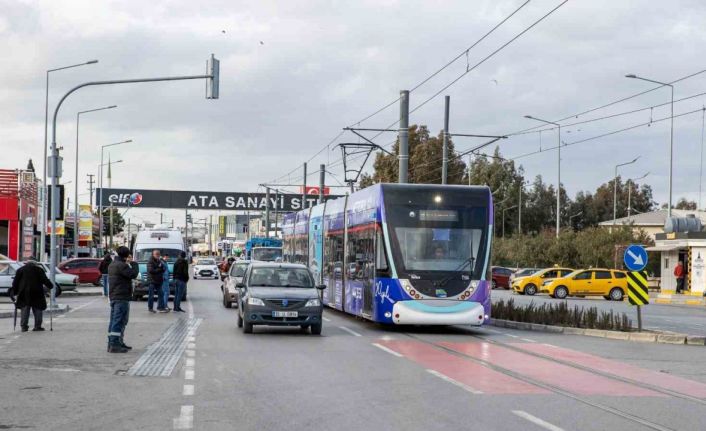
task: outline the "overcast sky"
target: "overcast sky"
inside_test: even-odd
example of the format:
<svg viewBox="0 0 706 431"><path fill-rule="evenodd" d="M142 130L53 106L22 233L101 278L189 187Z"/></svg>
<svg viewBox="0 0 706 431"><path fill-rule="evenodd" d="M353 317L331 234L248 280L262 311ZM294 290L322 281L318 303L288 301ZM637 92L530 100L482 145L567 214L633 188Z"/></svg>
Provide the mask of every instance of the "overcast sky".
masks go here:
<svg viewBox="0 0 706 431"><path fill-rule="evenodd" d="M125 160L113 170L113 187L232 191L257 191L259 185L296 169L348 126L397 98L401 89L411 88L461 52L521 4L524 0L396 1L389 0L353 1L41 1L0 0L0 162L2 168L25 167L30 156L41 173L46 70L98 58L98 64L51 73L50 107L72 86L89 80L203 74L207 57L213 52L221 61L220 100L204 100L204 82L194 81L85 88L69 97L59 113L57 143L64 148L64 182L74 179L76 112L116 104L119 108L81 115L79 166L80 199L87 202L86 173L97 173L101 145L131 138L135 142L112 148L111 158ZM524 114L555 120L655 87L651 83L623 78L627 72L669 82L705 69L706 5L701 1L573 0L410 116L411 124L425 124L436 134L443 125L443 94L451 95L451 132L503 135L537 125ZM572 196L579 190L592 190L612 177L615 164L641 156L638 162L621 170L625 176L642 176L646 171L658 202L667 201L669 120L562 148L562 181ZM700 168L702 113L675 118L674 195L698 200ZM475 64L562 1L534 0L468 54L468 64ZM669 116L669 105L563 129L562 140L569 143ZM502 142L500 150L510 158L555 145L558 136L553 132L523 134ZM571 123L669 102L669 88L662 89L564 122ZM517 159L530 179L541 173L549 183L556 183L556 149ZM466 56L411 94L411 107L417 106L467 69ZM310 162L310 173L326 162L335 176L328 182L344 181L339 150L326 150ZM675 99L706 92L705 73L675 84ZM387 127L399 118L396 104L359 125L372 128ZM706 99L702 96L675 104L675 114L701 109ZM159 219L152 209L132 212L139 219ZM481 141L458 137L457 149L470 148ZM375 140L383 146L395 139L390 132ZM335 143L356 141L352 135L343 135ZM301 183L301 169L291 175L292 182Z"/></svg>

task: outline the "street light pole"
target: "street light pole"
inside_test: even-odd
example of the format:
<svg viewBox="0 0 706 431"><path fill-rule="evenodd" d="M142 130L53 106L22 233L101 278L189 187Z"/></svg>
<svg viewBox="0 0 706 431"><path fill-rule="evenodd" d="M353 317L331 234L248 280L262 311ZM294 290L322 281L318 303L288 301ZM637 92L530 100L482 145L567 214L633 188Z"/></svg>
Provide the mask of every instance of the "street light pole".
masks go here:
<svg viewBox="0 0 706 431"><path fill-rule="evenodd" d="M118 105L112 105L110 106L78 112L76 118L76 140L75 163L75 176L74 213L74 257L78 257L79 227L79 216L78 218L79 211L78 196L79 154L79 129L80 115L86 113L116 108Z"/></svg>
<svg viewBox="0 0 706 431"><path fill-rule="evenodd" d="M510 210L518 207L519 206L515 205L510 207L502 209L502 235L504 239L505 237L505 212L506 210Z"/></svg>
<svg viewBox="0 0 706 431"><path fill-rule="evenodd" d="M628 186L628 205L627 210L628 224L630 224L631 220L630 221L631 215L631 194L632 184L637 180L643 179L648 176L650 173L649 171L642 176L637 178L629 179L627 180Z"/></svg>
<svg viewBox="0 0 706 431"><path fill-rule="evenodd" d="M671 83L666 83L638 76L634 74L628 74L624 76L627 78L637 79L665 86L669 86L671 90L670 115L670 137L669 160L669 197L667 213L667 217L670 218L672 213L673 193L673 148L674 126L674 87Z"/></svg>
<svg viewBox="0 0 706 431"><path fill-rule="evenodd" d="M108 144L101 146L101 162L99 168L99 182L100 192L98 193L99 221L99 241L100 251L97 257L99 257L103 250L103 232L104 228L103 215L103 166L105 166L104 159L104 149L111 146L114 146L133 142L131 138L129 140ZM112 163L118 163L117 161Z"/></svg>
<svg viewBox="0 0 706 431"><path fill-rule="evenodd" d="M56 210L58 201L56 189L60 175L60 161L58 149L56 142L56 128L58 113L63 103L69 95L82 88L89 86L97 86L119 84L183 80L208 79L207 92L206 97L212 99L218 99L219 95L219 62L212 54L210 58L207 62L207 74L201 75L182 76L117 80L97 81L87 82L74 87L64 94L57 104L53 114L51 152L50 162L52 166L52 174L51 178L52 188L52 208ZM56 211L53 210L51 216L50 257L50 281L55 282L57 260L56 245ZM51 289L51 302L53 308L56 303L56 289Z"/></svg>
<svg viewBox="0 0 706 431"><path fill-rule="evenodd" d="M47 70L46 75L45 104L45 123L43 147L43 163L42 196L42 202L40 224L41 228L40 243L40 252L39 256L41 261L45 260L44 256L46 245L47 209L48 211L47 200L47 194L48 190L47 177L48 127L48 104L49 82L49 74L52 72L81 66L98 63L98 60L91 60L83 63L57 68Z"/></svg>
<svg viewBox="0 0 706 431"><path fill-rule="evenodd" d="M617 188L618 168L620 167L632 164L636 162L641 156L636 157L636 158L629 162L618 164L615 166L614 179L614 189L613 222L613 226L615 226L617 217Z"/></svg>
<svg viewBox="0 0 706 431"><path fill-rule="evenodd" d="M525 118L531 119L548 124L557 126L558 130L557 159L558 164L557 167L557 181L556 214L556 238L559 238L560 232L560 221L561 199L561 130L561 125L558 123L545 120L534 117L529 115L525 115Z"/></svg>

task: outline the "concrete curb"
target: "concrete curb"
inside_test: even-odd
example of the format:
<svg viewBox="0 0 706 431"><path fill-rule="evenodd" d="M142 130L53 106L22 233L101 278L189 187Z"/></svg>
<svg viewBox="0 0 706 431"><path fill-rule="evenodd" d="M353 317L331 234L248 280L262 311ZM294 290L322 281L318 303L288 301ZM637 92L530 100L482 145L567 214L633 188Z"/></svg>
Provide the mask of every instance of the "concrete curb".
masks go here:
<svg viewBox="0 0 706 431"><path fill-rule="evenodd" d="M706 337L700 336L689 336L685 334L671 333L647 332L626 332L606 330L566 327L513 321L501 319L495 319L491 318L489 324L493 326L508 328L513 329L565 334L568 335L579 335L619 340L638 342L650 342L666 344L687 345L697 345L702 346L706 345Z"/></svg>
<svg viewBox="0 0 706 431"><path fill-rule="evenodd" d="M67 304L58 304L58 308L52 312L54 316L68 312L70 308ZM0 310L0 318L13 318L14 314L14 310ZM44 311L45 315L50 312L49 309ZM18 312L18 320L19 318L19 310Z"/></svg>
<svg viewBox="0 0 706 431"><path fill-rule="evenodd" d="M99 292L89 292L76 290L74 291L63 291L61 296L64 297L75 297L94 296L102 296L102 292L98 291Z"/></svg>

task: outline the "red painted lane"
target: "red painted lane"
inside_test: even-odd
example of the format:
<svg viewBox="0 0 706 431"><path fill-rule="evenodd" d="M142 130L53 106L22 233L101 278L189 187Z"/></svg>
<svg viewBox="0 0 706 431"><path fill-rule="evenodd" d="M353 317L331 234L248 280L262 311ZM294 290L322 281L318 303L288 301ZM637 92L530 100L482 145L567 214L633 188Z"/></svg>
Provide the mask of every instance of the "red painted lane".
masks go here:
<svg viewBox="0 0 706 431"><path fill-rule="evenodd" d="M706 398L706 384L671 375L645 369L629 365L616 361L585 353L563 348L531 343L517 343L516 346L529 351L598 370L621 377L630 379L698 398Z"/></svg>
<svg viewBox="0 0 706 431"><path fill-rule="evenodd" d="M487 394L548 394L546 390L505 375L469 360L459 357L424 343L415 341L379 340L378 343L401 354L424 367L438 372L474 389Z"/></svg>
<svg viewBox="0 0 706 431"><path fill-rule="evenodd" d="M560 388L575 394L588 395L633 396L663 396L662 394L636 386L596 375L592 373L549 361L484 342L476 343L440 342L439 345L498 366L547 384Z"/></svg>

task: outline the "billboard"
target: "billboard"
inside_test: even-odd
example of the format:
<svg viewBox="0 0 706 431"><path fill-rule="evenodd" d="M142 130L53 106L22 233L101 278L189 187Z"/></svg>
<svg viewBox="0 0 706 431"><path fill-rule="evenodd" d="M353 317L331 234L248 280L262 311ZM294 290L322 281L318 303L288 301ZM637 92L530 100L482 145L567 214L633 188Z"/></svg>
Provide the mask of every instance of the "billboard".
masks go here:
<svg viewBox="0 0 706 431"><path fill-rule="evenodd" d="M92 241L93 219L92 210L91 205L79 205L78 240L81 241Z"/></svg>
<svg viewBox="0 0 706 431"><path fill-rule="evenodd" d="M116 207L132 207L184 209L240 210L264 211L268 205L265 193L221 192L186 191L104 188L102 192L99 187L96 191L97 204L101 204L105 207L112 205ZM318 195L307 195L302 207L302 196L298 194L270 194L269 210L288 211L295 211L315 205L318 199ZM327 196L326 199L334 199L341 196Z"/></svg>
<svg viewBox="0 0 706 431"><path fill-rule="evenodd" d="M65 235L65 224L64 220L56 220L56 235L62 236ZM51 235L51 222L50 219L47 223L47 235Z"/></svg>

